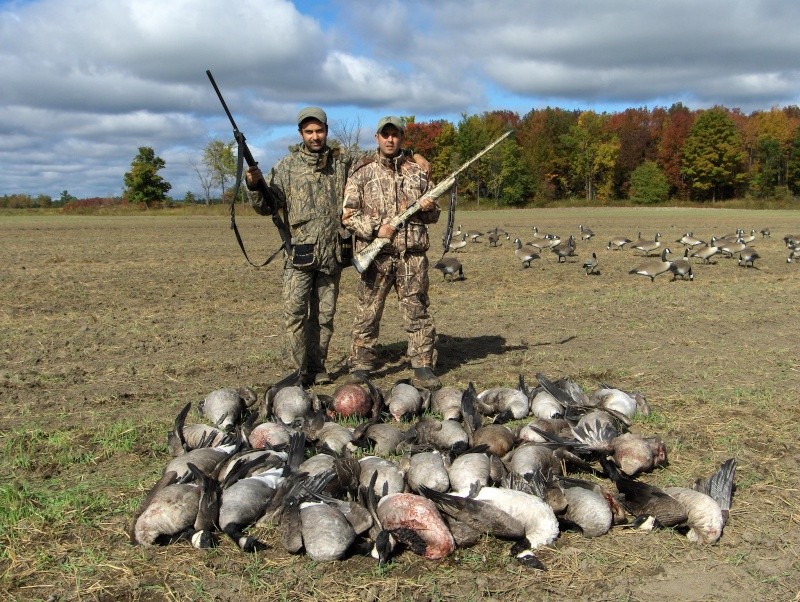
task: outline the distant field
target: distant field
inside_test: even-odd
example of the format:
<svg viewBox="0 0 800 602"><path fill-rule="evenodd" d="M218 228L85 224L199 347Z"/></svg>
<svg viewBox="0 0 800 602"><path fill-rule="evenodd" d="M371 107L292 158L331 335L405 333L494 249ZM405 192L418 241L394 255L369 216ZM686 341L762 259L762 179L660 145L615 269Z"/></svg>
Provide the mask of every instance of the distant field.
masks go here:
<svg viewBox="0 0 800 602"><path fill-rule="evenodd" d="M511 234L495 248L479 242L454 255L462 261L467 279L450 284L431 270L431 303L438 330L439 373L445 385L486 387L516 384L519 374L535 384L535 373L571 377L590 390L601 382L646 393L654 414L632 426L634 431L661 436L667 444L671 466L642 478L658 485L689 484L733 455L738 461L737 488L730 522L717 546L697 547L673 532L637 533L620 529L594 540L569 532L539 554L548 572L527 570L508 556L508 544L489 539L436 564L405 552L386 568L360 557L329 565L284 553L275 529L257 530L270 550L246 557L225 539L217 550L202 553L182 545L152 550L132 547L125 536L132 513L167 461L166 434L180 408L219 387L249 385L261 393L287 370L281 359L281 274L277 264L258 271L245 264L225 216L142 215L121 217L0 216L0 412L0 593L9 599L74 600L497 600L566 599L597 600L797 600L800 594L797 413L800 399L799 322L800 265L786 262L785 234L800 234L800 212L662 208L579 208L460 212L455 220L464 230L502 228ZM736 230L771 229L772 236L751 243L761 256L751 269L717 256L711 265L694 264L694 282L673 282L664 274L654 281L627 273L642 261L637 252L606 250L610 237L661 234L661 243L682 256L682 245L674 241L689 230L704 240ZM576 256L561 264L547 252L525 270L513 254L513 237L531 241L533 230L580 238L579 224L593 229L595 238L578 242ZM389 300L382 325L383 360L376 382L384 389L411 373L402 360L406 339L395 303ZM344 274L329 367L342 380L355 299L356 274L351 267ZM279 245L271 222L244 209L237 219L251 258L261 261ZM432 230L432 263L438 258L445 215ZM580 266L595 251L600 274L588 277Z"/></svg>

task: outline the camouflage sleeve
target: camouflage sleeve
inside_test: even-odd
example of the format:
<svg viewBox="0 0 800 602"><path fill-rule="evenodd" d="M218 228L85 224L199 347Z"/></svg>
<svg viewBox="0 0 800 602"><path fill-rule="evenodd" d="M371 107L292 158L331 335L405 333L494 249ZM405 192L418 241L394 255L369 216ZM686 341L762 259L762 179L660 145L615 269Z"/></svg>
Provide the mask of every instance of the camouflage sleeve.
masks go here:
<svg viewBox="0 0 800 602"><path fill-rule="evenodd" d="M417 215L422 223L431 224L438 222L441 212L441 208L436 200L435 203L435 208L429 211L421 211L417 213ZM418 184L420 191L418 199L424 199L426 194L431 188L426 172L417 166L417 170Z"/></svg>
<svg viewBox="0 0 800 602"><path fill-rule="evenodd" d="M345 187L342 217L342 224L359 238L363 240L369 241L373 239L377 230L380 225L380 221L375 217L368 215L363 212L363 180L361 173L355 172L349 177Z"/></svg>
<svg viewBox="0 0 800 602"><path fill-rule="evenodd" d="M271 215L273 208L286 208L286 198L275 167L273 167L268 178L266 187L267 195L267 199L258 191L249 191L248 195L251 205L256 212L261 215Z"/></svg>

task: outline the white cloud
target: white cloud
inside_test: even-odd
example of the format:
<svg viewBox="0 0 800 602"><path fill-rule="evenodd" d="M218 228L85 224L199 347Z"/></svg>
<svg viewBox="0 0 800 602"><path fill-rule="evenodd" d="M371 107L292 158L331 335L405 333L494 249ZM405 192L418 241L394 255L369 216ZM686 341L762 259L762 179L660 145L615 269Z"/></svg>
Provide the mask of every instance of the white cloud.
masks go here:
<svg viewBox="0 0 800 602"><path fill-rule="evenodd" d="M300 1L276 0L116 0L36 0L0 3L0 194L19 192L58 194L64 188L79 196L117 193L138 146L151 146L168 164L163 173L179 197L188 189L200 190L187 163L211 137L230 137L230 127L204 73L211 68L238 123L264 164L274 162L297 137L292 123L299 107L310 103L324 105L334 119L362 118L368 130L374 117L385 112L458 120L459 114L506 108L522 113L545 104L595 108L683 103L700 107L719 104L747 111L800 102L799 38L791 33L800 26L800 3L777 0L661 0L657 2L561 0L383 0L379 5L367 0Z"/></svg>

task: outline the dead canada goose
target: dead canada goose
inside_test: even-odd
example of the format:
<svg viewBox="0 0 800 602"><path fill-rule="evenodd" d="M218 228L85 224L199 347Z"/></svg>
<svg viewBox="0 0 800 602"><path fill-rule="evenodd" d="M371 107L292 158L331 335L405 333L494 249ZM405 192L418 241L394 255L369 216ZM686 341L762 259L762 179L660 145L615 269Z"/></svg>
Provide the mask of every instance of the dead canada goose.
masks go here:
<svg viewBox="0 0 800 602"><path fill-rule="evenodd" d="M623 236L618 236L620 237L615 237L609 240L607 247L608 250L621 250L627 245L633 242L632 240L628 238Z"/></svg>
<svg viewBox="0 0 800 602"><path fill-rule="evenodd" d="M729 516L733 494L736 463L732 457L724 462L716 472L706 479L696 480L692 487L668 487L661 489L621 476L606 462L603 466L609 469L618 489L625 497L624 503L633 514L652 516L663 526L687 529L686 536L693 543L712 544L718 541Z"/></svg>
<svg viewBox="0 0 800 602"><path fill-rule="evenodd" d="M656 233L653 240L644 240L640 238L632 247L641 251L646 255L650 255L654 251L661 247L660 239L661 235L660 233Z"/></svg>
<svg viewBox="0 0 800 602"><path fill-rule="evenodd" d="M749 247L745 247L744 249L740 251L740 257L739 255L738 265L744 267L754 267L754 261L761 256L753 249Z"/></svg>
<svg viewBox="0 0 800 602"><path fill-rule="evenodd" d="M411 491L419 493L422 486L438 492L446 492L451 488L447 469L441 452L435 450L428 452L420 452L412 454L406 454L401 460L401 468L405 470L406 480Z"/></svg>
<svg viewBox="0 0 800 602"><path fill-rule="evenodd" d="M599 274L598 268L599 266L598 260L595 252L593 252L592 257L584 262L583 267L587 275L594 274Z"/></svg>
<svg viewBox="0 0 800 602"><path fill-rule="evenodd" d="M556 513L563 528L577 527L585 537L598 537L608 532L613 524L623 522L625 518L624 511L614 497L597 484L574 478L556 476L553 480L553 485L559 489L567 504L563 511Z"/></svg>
<svg viewBox="0 0 800 602"><path fill-rule="evenodd" d="M591 239L594 235L594 233L591 229L587 228L582 225L579 225L579 229L581 233L581 239L583 240L587 240Z"/></svg>
<svg viewBox="0 0 800 602"><path fill-rule="evenodd" d="M535 495L504 487L483 487L477 492L460 491L449 494L437 494L433 492L426 492L446 514L483 532L491 532L499 537L517 539L511 551L519 561L529 567L543 569L543 564L535 557L535 550L554 541L559 535L558 521L551 507L540 498ZM523 536L519 536L521 525Z"/></svg>
<svg viewBox="0 0 800 602"><path fill-rule="evenodd" d="M645 263L629 271L629 274L636 274L645 276L650 278L652 283L654 281L655 277L670 270L672 262L667 260L666 257L670 252L669 248L664 248L662 251L660 260L653 260Z"/></svg>
<svg viewBox="0 0 800 602"><path fill-rule="evenodd" d="M391 415L395 420L399 422L406 418L414 416L418 414L424 409L428 409L430 402L430 392L425 391L425 394L412 385L405 381L398 381L391 390L386 400L386 404Z"/></svg>
<svg viewBox="0 0 800 602"><path fill-rule="evenodd" d="M374 516L382 529L376 538L373 555L382 565L387 562L398 543L406 547L416 554L428 559L437 560L447 557L455 550L455 540L434 503L425 497L409 493L395 493L382 497L377 503Z"/></svg>
<svg viewBox="0 0 800 602"><path fill-rule="evenodd" d="M446 386L432 393L431 400L431 410L439 415L445 420L449 419L460 420L461 416L461 400L464 392L459 389L451 386Z"/></svg>
<svg viewBox="0 0 800 602"><path fill-rule="evenodd" d="M514 242L515 246L515 255L522 263L522 267L526 268L530 267L530 262L540 257L539 252L533 247L529 245L523 246L519 238L515 238Z"/></svg>
<svg viewBox="0 0 800 602"><path fill-rule="evenodd" d="M559 264L562 260L562 258L565 263L567 258L575 255L575 239L573 235L570 235L566 242L562 243L561 242L551 247L551 251L557 255Z"/></svg>
<svg viewBox="0 0 800 602"><path fill-rule="evenodd" d="M443 276L443 280L446 280L449 275L449 282L453 282L457 275L457 280L463 280L464 278L463 267L460 261L452 257L442 257L433 267L441 271Z"/></svg>
<svg viewBox="0 0 800 602"><path fill-rule="evenodd" d="M183 539L190 539L193 546L198 548L213 547L216 543L211 537L211 531L217 519L219 487L215 480L205 475L192 465L192 473L199 482L191 483L176 483L177 477L176 472L166 472L149 492L134 515L129 534L131 543L146 546L165 545Z"/></svg>
<svg viewBox="0 0 800 602"><path fill-rule="evenodd" d="M527 390L522 374L518 379L518 384L517 388L505 387L496 387L484 390L477 396L476 407L482 414L495 417L495 423L502 423L523 418L528 415L530 408L530 401L527 394Z"/></svg>
<svg viewBox="0 0 800 602"><path fill-rule="evenodd" d="M214 426L224 430L230 430L241 422L242 415L246 409L258 400L251 388L223 388L211 392L197 405L201 414L212 422Z"/></svg>
<svg viewBox="0 0 800 602"><path fill-rule="evenodd" d="M669 269L673 274L672 282L674 281L679 277L683 280L693 280L694 277L691 265L688 259L689 250L687 246L685 250L683 258L672 261Z"/></svg>

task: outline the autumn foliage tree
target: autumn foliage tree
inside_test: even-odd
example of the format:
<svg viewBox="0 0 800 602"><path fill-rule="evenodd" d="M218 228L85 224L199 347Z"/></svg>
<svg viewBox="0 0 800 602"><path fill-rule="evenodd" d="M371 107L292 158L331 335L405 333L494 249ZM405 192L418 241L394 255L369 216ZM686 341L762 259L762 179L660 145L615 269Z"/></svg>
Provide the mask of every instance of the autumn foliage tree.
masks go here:
<svg viewBox="0 0 800 602"><path fill-rule="evenodd" d="M746 178L743 162L744 156L740 136L732 119L723 107L715 107L700 114L692 127L683 149L683 158L682 173L686 176L692 191L692 197L700 200L709 199L714 200L732 197L738 184L742 183Z"/></svg>

